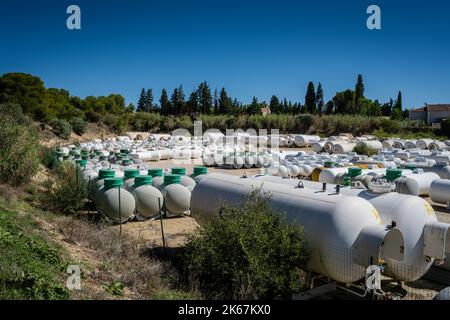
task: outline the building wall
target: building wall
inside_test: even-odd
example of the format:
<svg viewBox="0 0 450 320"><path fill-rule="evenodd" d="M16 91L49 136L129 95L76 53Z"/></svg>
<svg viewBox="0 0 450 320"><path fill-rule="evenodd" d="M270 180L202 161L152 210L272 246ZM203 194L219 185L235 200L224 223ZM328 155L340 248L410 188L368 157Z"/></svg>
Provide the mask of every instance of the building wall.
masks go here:
<svg viewBox="0 0 450 320"><path fill-rule="evenodd" d="M440 123L443 118L445 118L449 119L450 117L450 111L433 111L429 112L429 120L428 120L430 124L433 123Z"/></svg>
<svg viewBox="0 0 450 320"><path fill-rule="evenodd" d="M409 119L412 120L421 120L425 121L427 120L427 116L426 112L409 112Z"/></svg>

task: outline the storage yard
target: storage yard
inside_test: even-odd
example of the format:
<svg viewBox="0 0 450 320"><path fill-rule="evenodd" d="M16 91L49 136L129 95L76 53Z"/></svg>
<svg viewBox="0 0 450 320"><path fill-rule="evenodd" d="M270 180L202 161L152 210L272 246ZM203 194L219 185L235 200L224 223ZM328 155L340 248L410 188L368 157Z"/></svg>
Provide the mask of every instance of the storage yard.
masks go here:
<svg viewBox="0 0 450 320"><path fill-rule="evenodd" d="M67 161L75 163L80 167L82 177L88 182L90 197L98 212L125 232L144 239L155 247L162 246L160 216L164 215L165 245L174 248L182 246L189 234L216 215L222 204L238 205L244 196L256 188L270 194L272 207L284 213L289 223L298 223L305 227L307 240L312 253L305 278L311 291L298 299L350 296L354 298L401 299L431 299L442 289L450 285L450 266L447 260L450 248L450 141L435 141L426 139L411 141L393 139L381 141L372 136L353 137L348 134L326 138L298 134L266 137L240 133L226 138L222 133L214 132L197 139L186 136L179 136L136 133L57 148L54 153L60 163ZM381 287L370 291L365 280L367 266L380 267L383 279ZM376 152L373 156L359 155L353 149L358 146L364 146Z"/></svg>

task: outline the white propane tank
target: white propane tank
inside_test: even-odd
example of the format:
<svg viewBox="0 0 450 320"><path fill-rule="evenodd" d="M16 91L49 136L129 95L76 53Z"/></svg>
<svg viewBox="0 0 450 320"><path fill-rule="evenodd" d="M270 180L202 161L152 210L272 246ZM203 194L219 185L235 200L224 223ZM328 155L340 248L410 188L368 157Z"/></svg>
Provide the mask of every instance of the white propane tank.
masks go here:
<svg viewBox="0 0 450 320"><path fill-rule="evenodd" d="M168 216L175 215L188 214L190 206L191 192L185 187L180 184L181 179L181 175L172 174L168 174L164 176L164 183L160 186L160 190L164 198L164 207L165 211Z"/></svg>
<svg viewBox="0 0 450 320"><path fill-rule="evenodd" d="M159 190L152 186L152 176L139 175L134 178L134 183L130 190L135 199L136 203L136 212L144 218L148 219L158 215L163 206L164 202L163 196Z"/></svg>
<svg viewBox="0 0 450 320"><path fill-rule="evenodd" d="M377 193L362 189L347 187L341 187L339 193L350 196L354 196L368 200L377 210L384 225L391 224L393 220L403 234L405 243L404 252L405 257L403 261L387 260L387 267L390 274L397 279L403 281L415 281L424 275L433 264L433 259L428 258L443 259L442 255L438 254L430 256L424 251L423 247L429 247L440 246L440 242L431 241L424 235L430 230L436 230L442 228L446 231L450 226L449 224L439 223L432 207L423 199L419 197L395 193L396 192L381 193ZM301 183L305 188L318 191L322 191L324 187L323 183L293 179L285 179L278 177L274 177L259 175L251 178L266 182L275 183L288 186L295 188ZM325 185L326 192L332 194L336 194L336 185L330 184ZM450 244L450 239L447 239L442 248L438 251L442 254L445 252Z"/></svg>
<svg viewBox="0 0 450 320"><path fill-rule="evenodd" d="M364 145L368 147L377 151L381 150L383 147L381 142L376 140L368 140L366 141L361 141L356 144L359 146Z"/></svg>
<svg viewBox="0 0 450 320"><path fill-rule="evenodd" d="M312 148L314 152L319 153L323 151L325 143L327 142L325 141L319 141L317 142L312 144Z"/></svg>
<svg viewBox="0 0 450 320"><path fill-rule="evenodd" d="M450 209L450 180L444 179L436 179L432 181L430 188L430 194L432 201L437 203L446 204L448 209Z"/></svg>
<svg viewBox="0 0 450 320"><path fill-rule="evenodd" d="M311 252L311 256L308 267L313 271L324 275L342 283L351 283L364 278L366 267L370 264L370 260L378 261L379 256L385 259L392 258L402 260L403 235L397 228L388 229L382 225L376 209L366 200L342 195L332 195L319 193L307 189L295 188L267 182L215 173L204 178L193 191L191 199L191 210L194 218L200 223L204 223L217 214L223 203L233 206L239 206L246 195L256 188L260 188L262 192L269 192L271 196L270 200L272 208L276 211L285 214L288 223L304 225L306 239Z"/></svg>
<svg viewBox="0 0 450 320"><path fill-rule="evenodd" d="M310 135L295 135L294 140L294 144L298 147L306 147L310 146L315 143L319 142L322 139L318 136Z"/></svg>
<svg viewBox="0 0 450 320"><path fill-rule="evenodd" d="M353 150L356 145L357 144L344 142L339 142L334 144L332 149L332 153L337 154L345 154L353 151Z"/></svg>
<svg viewBox="0 0 450 320"><path fill-rule="evenodd" d="M115 177L117 178L107 178L104 180L104 184L97 193L99 196L98 202L101 207L100 212L113 222L116 223L123 223L134 217L135 205L135 199L131 193L123 188L123 179Z"/></svg>
<svg viewBox="0 0 450 320"><path fill-rule="evenodd" d="M182 185L191 191L195 187L196 183L194 179L188 176L186 176L186 168L182 167L175 167L177 168L172 168L171 171L172 174L180 175L180 184Z"/></svg>
<svg viewBox="0 0 450 320"><path fill-rule="evenodd" d="M430 144L434 141L430 139L418 139L416 142L416 147L420 149L428 149Z"/></svg>
<svg viewBox="0 0 450 320"><path fill-rule="evenodd" d="M412 173L405 171L403 172L404 176L394 180L396 187L396 191L400 193L413 195L417 196L422 195L430 195L430 188L431 184L435 179L439 179L439 177L436 173L432 172L425 172L421 169L415 169Z"/></svg>

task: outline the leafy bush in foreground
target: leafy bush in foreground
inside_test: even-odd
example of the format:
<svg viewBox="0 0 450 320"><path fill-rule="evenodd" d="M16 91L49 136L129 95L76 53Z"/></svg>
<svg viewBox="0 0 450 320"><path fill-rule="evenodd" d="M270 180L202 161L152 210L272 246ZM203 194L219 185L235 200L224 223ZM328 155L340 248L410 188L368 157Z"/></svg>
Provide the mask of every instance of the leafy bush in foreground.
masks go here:
<svg viewBox="0 0 450 320"><path fill-rule="evenodd" d="M56 172L57 174L55 181L50 180L46 182L47 190L39 196L39 200L40 206L42 209L56 213L67 214L75 214L84 208L87 195L87 185L83 178L81 177L77 167L73 164L66 161L57 166Z"/></svg>
<svg viewBox="0 0 450 320"><path fill-rule="evenodd" d="M77 134L80 135L84 134L87 130L87 124L83 119L79 117L74 117L76 118L72 118L69 122L72 127L73 131Z"/></svg>
<svg viewBox="0 0 450 320"><path fill-rule="evenodd" d="M355 146L353 150L355 152L360 155L364 155L369 156L375 155L378 153L377 150L373 149L372 147L368 146L365 144L360 144L356 146Z"/></svg>
<svg viewBox="0 0 450 320"><path fill-rule="evenodd" d="M21 113L17 109L12 112L6 108L0 108L0 110L6 113L0 112L0 182L5 182L15 186L26 182L36 173L39 163L39 146L36 132L27 125L20 123L26 122L26 118L17 118L17 112Z"/></svg>
<svg viewBox="0 0 450 320"><path fill-rule="evenodd" d="M220 212L220 216L214 219L189 240L185 248L184 269L198 287L203 296L208 299L289 299L294 292L301 290L299 268L305 265L309 256L305 241L302 227L287 224L282 216L272 211L269 197L260 195L257 190L247 196L239 208L223 207Z"/></svg>

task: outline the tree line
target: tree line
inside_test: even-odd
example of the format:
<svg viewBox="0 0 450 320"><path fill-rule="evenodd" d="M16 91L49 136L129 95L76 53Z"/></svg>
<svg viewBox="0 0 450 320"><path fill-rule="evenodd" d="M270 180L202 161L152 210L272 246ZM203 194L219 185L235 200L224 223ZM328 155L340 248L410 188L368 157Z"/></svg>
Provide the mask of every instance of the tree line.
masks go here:
<svg viewBox="0 0 450 320"><path fill-rule="evenodd" d="M304 103L292 102L273 95L268 103L265 101L259 102L255 96L250 104L244 104L236 99L229 96L225 88L220 89L220 94L216 88L213 95L207 82L203 82L192 92L187 100L184 93L182 85L174 89L170 97L166 89L163 89L159 100L159 104L155 103L152 89L143 88L139 97L136 112L156 112L166 115L187 115L192 116L198 114L230 114L234 115L245 114L260 114L263 108L269 108L271 113L280 114L302 114L307 113L315 115L332 114L360 115L371 116L390 116L397 119L406 116L402 104L402 92L398 92L397 99L384 103L366 98L364 94L365 89L362 75L358 75L354 91L350 89L341 92L337 92L335 96L325 104L324 99L323 85L319 82L316 90L313 82L309 82L306 93Z"/></svg>
<svg viewBox="0 0 450 320"><path fill-rule="evenodd" d="M82 98L70 94L66 89L46 88L42 80L35 76L22 73L8 73L0 76L0 104L9 103L19 104L25 113L35 120L48 123L56 119L61 119L77 127L83 127L79 122L112 122L113 116L124 121L132 114L144 112L156 113L166 116L179 116L184 115L193 118L202 115L260 115L262 108L269 108L272 114L301 114L324 115L338 114L347 115L380 116L390 116L394 118L401 118L404 113L402 109L402 93L398 93L397 99L384 103L366 98L364 94L365 90L362 76L358 75L355 87L338 93L325 104L323 85L319 82L316 90L314 82L309 82L303 103L289 101L285 98L281 99L274 94L268 102L260 101L255 96L249 104L244 104L236 98L231 97L225 88L212 90L206 81L202 82L187 97L181 84L170 95L167 89L163 89L156 103L152 88L142 89L136 108L132 103L126 104L125 98L119 94L111 94L107 96L89 96Z"/></svg>

